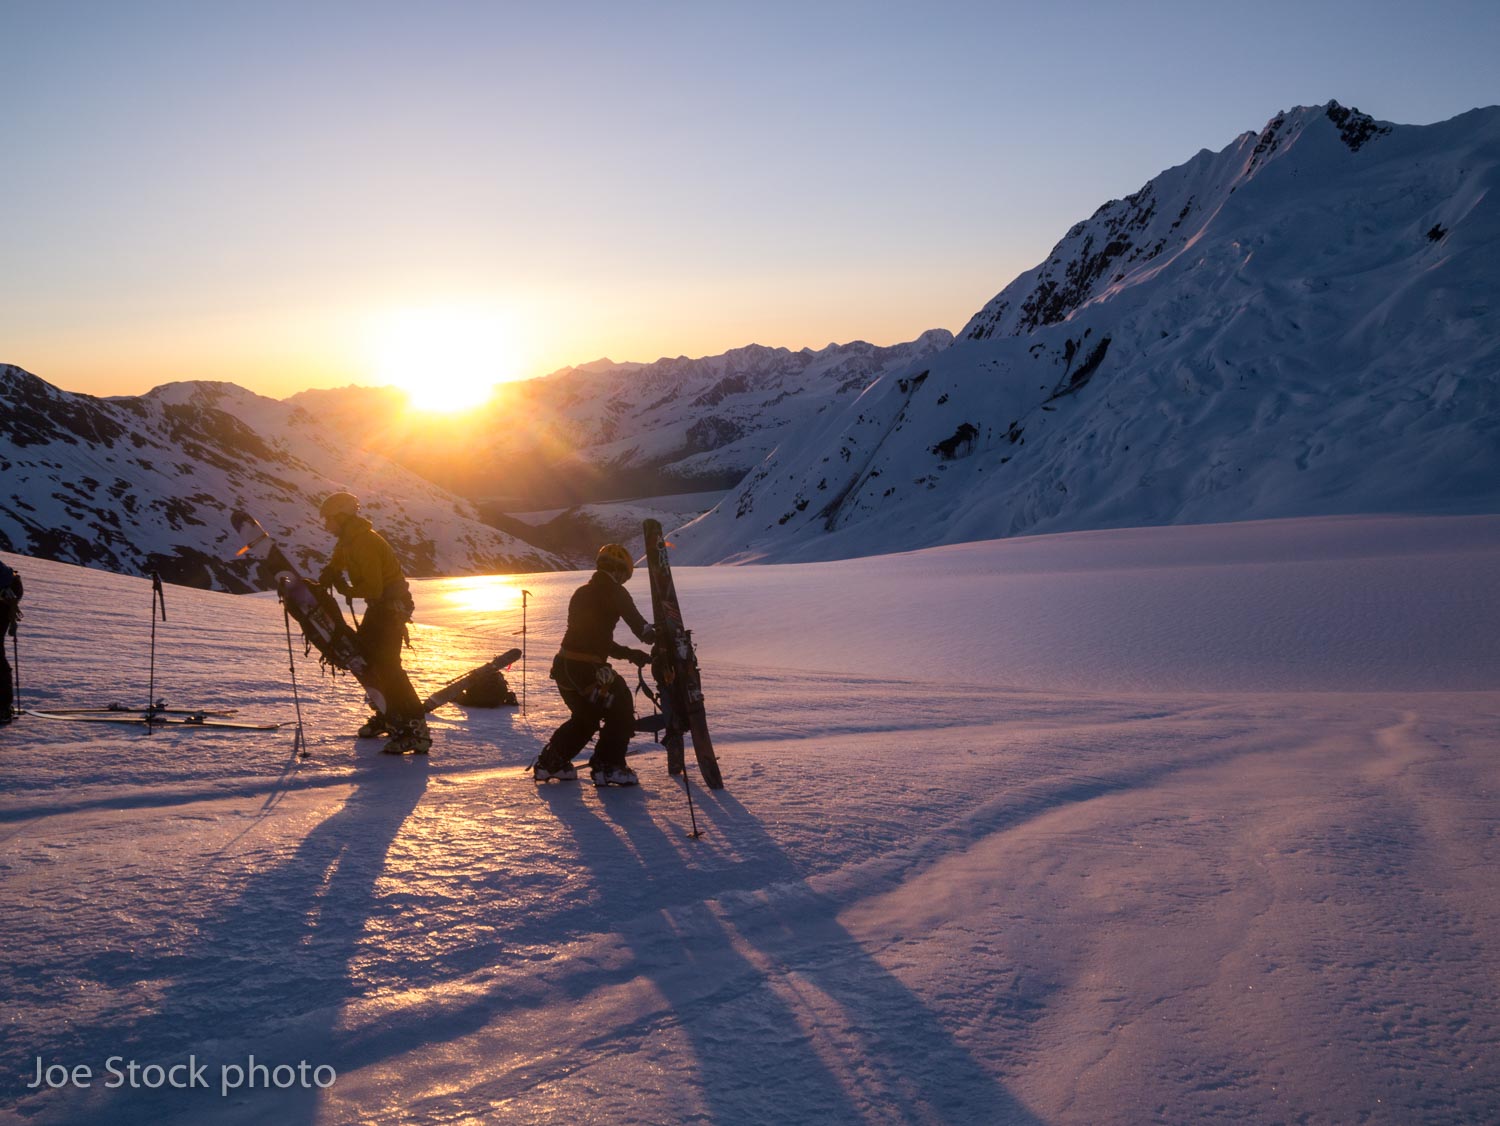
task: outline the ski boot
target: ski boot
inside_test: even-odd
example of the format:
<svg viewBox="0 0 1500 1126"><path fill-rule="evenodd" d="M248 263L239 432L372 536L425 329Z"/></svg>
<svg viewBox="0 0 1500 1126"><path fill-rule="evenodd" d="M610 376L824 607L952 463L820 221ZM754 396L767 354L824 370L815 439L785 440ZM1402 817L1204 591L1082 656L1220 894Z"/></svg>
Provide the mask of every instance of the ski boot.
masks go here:
<svg viewBox="0 0 1500 1126"><path fill-rule="evenodd" d="M356 738L361 739L373 738L390 733L390 729L384 716L377 713L368 718L356 733Z"/></svg>
<svg viewBox="0 0 1500 1126"><path fill-rule="evenodd" d="M591 769L591 780L596 787L613 786L627 787L640 785L637 774L629 767L623 764L615 767L595 768Z"/></svg>
<svg viewBox="0 0 1500 1126"><path fill-rule="evenodd" d="M417 720L393 729L391 737L382 749L382 753L397 755L413 754L418 755L425 755L429 753L433 740L424 721Z"/></svg>
<svg viewBox="0 0 1500 1126"><path fill-rule="evenodd" d="M544 749L532 767L534 782L543 783L551 780L566 781L577 780L577 770L570 761L562 760L548 748Z"/></svg>

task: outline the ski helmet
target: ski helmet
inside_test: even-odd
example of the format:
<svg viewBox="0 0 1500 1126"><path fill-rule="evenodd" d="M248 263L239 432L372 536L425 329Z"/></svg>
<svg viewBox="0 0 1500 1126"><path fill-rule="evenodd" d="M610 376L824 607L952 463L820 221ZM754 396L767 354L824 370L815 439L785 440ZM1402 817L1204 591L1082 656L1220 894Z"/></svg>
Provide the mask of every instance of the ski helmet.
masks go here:
<svg viewBox="0 0 1500 1126"><path fill-rule="evenodd" d="M358 513L360 502L353 494L346 492L335 492L324 500L319 509L320 515L325 521L337 517L351 516Z"/></svg>
<svg viewBox="0 0 1500 1126"><path fill-rule="evenodd" d="M620 544L606 544L599 550L596 560L596 569L602 570L622 584L628 581L633 573L634 565L630 553Z"/></svg>

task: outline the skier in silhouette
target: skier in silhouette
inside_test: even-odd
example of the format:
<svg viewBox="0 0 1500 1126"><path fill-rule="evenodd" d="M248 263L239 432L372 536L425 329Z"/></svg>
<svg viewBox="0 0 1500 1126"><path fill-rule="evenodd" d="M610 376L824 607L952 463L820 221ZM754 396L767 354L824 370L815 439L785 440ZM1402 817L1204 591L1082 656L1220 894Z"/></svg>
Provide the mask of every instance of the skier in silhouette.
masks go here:
<svg viewBox="0 0 1500 1126"><path fill-rule="evenodd" d="M535 781L574 780L578 775L571 761L599 731L598 741L589 764L595 786L635 786L639 779L626 763L626 751L634 723L632 696L627 683L608 664L609 657L628 659L639 667L651 661L648 652L616 645L612 637L622 617L639 640L650 645L655 639L655 627L645 621L624 585L634 571L630 553L620 544L607 544L598 551L595 574L571 596L567 629L550 673L571 716L556 730L532 768Z"/></svg>
<svg viewBox="0 0 1500 1126"><path fill-rule="evenodd" d="M391 734L383 752L393 754L427 754L432 743L423 707L401 663L401 649L415 608L403 571L389 543L359 514L360 500L348 492L337 492L328 497L319 508L326 529L338 538L329 562L319 576L319 582L349 597L358 597L366 601L366 612L357 629L361 650L385 693L387 712L374 714L357 732L361 739Z"/></svg>
<svg viewBox="0 0 1500 1126"><path fill-rule="evenodd" d="M0 560L0 725L10 724L14 717L13 673L6 652L7 638L15 638L16 624L20 617L19 601L23 594L23 586L20 574Z"/></svg>

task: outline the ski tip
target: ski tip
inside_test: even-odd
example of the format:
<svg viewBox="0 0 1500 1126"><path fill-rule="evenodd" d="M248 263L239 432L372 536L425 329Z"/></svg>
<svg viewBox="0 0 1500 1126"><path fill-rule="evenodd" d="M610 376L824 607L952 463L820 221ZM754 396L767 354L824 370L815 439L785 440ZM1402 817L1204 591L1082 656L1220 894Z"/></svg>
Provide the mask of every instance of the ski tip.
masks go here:
<svg viewBox="0 0 1500 1126"><path fill-rule="evenodd" d="M242 510L235 509L230 513L230 523L238 533L249 538L258 538L266 534L263 528L255 518Z"/></svg>

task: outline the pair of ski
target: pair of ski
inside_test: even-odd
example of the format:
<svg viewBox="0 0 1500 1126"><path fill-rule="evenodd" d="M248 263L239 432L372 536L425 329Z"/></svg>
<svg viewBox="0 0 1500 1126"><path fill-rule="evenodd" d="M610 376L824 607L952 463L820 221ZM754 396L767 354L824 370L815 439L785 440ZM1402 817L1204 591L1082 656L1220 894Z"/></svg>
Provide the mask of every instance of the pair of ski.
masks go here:
<svg viewBox="0 0 1500 1126"><path fill-rule="evenodd" d="M685 775L685 736L690 735L700 775L709 789L723 789L724 783L708 729L700 672L690 632L685 626L671 570L667 544L661 524L652 518L643 522L656 637L652 652L652 674L657 686L664 733L661 740L667 751L669 774Z"/></svg>
<svg viewBox="0 0 1500 1126"><path fill-rule="evenodd" d="M236 709L222 711L170 708L160 706L136 707L116 703L104 708L52 708L40 710L27 709L22 714L49 720L79 722L100 722L147 727L174 726L227 730L265 731L278 730L280 723L259 724L234 720Z"/></svg>
<svg viewBox="0 0 1500 1126"><path fill-rule="evenodd" d="M348 624L330 591L305 579L260 524L246 512L235 511L230 520L246 544L239 554L251 553L265 564L289 616L296 621L304 636L326 663L352 674L360 684L373 711L386 715L386 689L363 655L357 634ZM512 649L446 683L423 702L428 713L458 698L473 682L492 670L503 670L521 657L521 649Z"/></svg>

